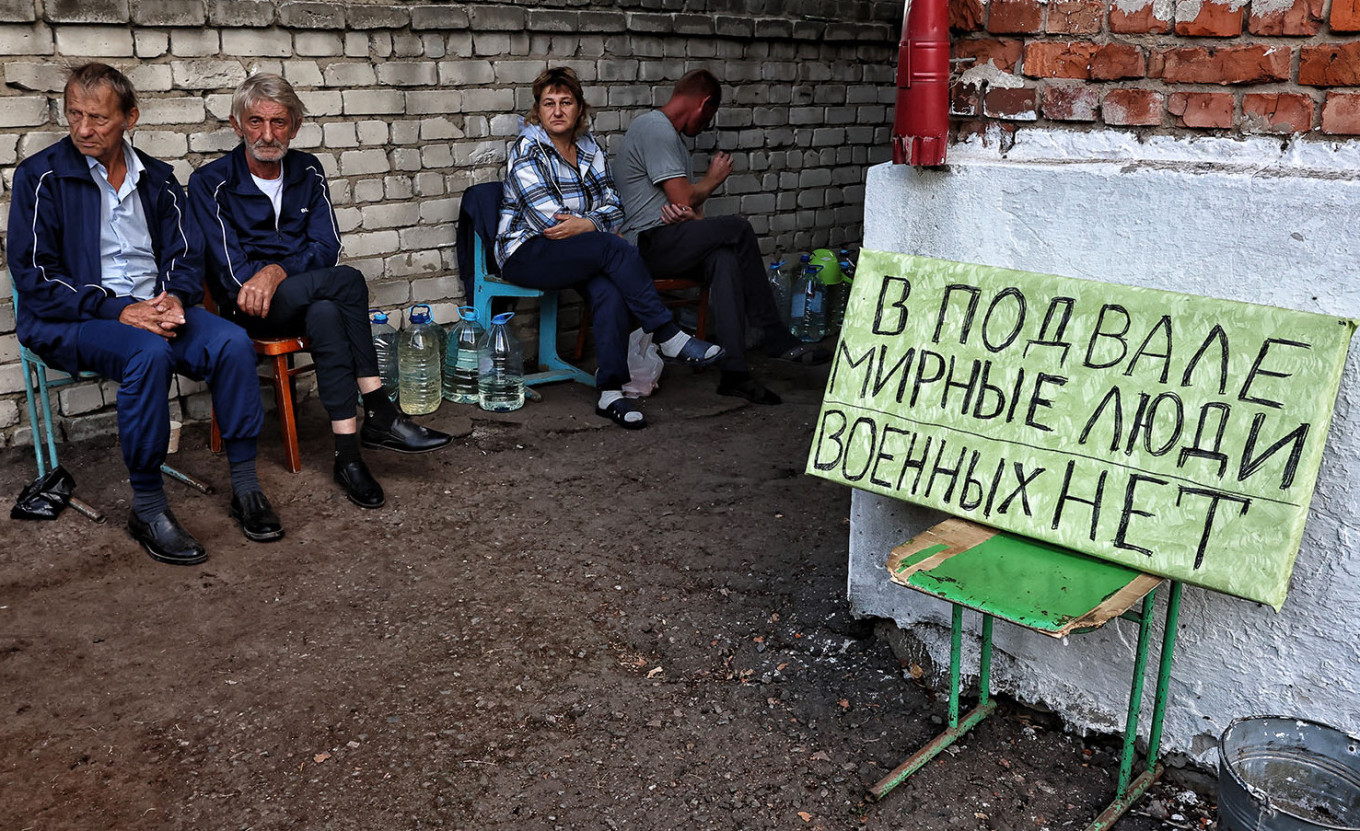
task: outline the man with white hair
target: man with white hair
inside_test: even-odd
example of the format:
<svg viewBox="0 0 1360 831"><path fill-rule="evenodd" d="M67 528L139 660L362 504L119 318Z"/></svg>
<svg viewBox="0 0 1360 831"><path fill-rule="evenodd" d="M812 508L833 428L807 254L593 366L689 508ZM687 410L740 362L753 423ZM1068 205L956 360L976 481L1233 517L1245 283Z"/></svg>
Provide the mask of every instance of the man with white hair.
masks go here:
<svg viewBox="0 0 1360 831"><path fill-rule="evenodd" d="M171 513L160 476L170 435L169 390L175 372L208 381L231 469L231 512L251 541L266 542L282 538L284 530L262 491L255 470L256 440L263 421L253 350L245 331L197 306L202 296L202 244L186 223L184 195L169 165L132 148L125 135L139 120L135 89L121 71L100 62L71 69L63 95L69 136L24 160L15 173L9 218L8 263L20 301L16 322L18 339L52 365L67 372L92 371L118 382L117 417L121 449L133 494L128 531L157 561L188 566L205 561L208 553Z"/></svg>
<svg viewBox="0 0 1360 831"><path fill-rule="evenodd" d="M451 436L414 423L398 411L383 390L367 314L369 299L365 277L352 266L340 265L341 241L322 166L315 156L288 147L300 128L305 108L289 83L278 75L263 73L250 76L234 92L230 122L242 141L231 153L200 168L189 179L189 198L194 218L204 238L209 285L222 300L222 308L256 337L306 336L310 339L320 398L330 418L335 444L334 476L352 502L364 508L380 508L386 496L360 456L360 444L407 453L427 452L449 444ZM360 432L355 415L360 394L366 417Z"/></svg>

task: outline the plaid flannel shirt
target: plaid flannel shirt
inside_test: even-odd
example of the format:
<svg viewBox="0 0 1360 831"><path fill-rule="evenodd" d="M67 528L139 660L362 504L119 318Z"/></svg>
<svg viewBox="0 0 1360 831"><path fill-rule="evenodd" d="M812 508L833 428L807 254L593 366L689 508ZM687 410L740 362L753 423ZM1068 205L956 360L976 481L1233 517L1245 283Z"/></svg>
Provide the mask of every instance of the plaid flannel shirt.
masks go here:
<svg viewBox="0 0 1360 831"><path fill-rule="evenodd" d="M507 174L501 203L495 255L501 266L522 243L558 223L554 214L572 214L590 219L599 231L614 232L622 225L623 212L603 150L589 133L581 134L576 140L578 163L574 168L556 151L545 131L538 125L526 125L510 149Z"/></svg>

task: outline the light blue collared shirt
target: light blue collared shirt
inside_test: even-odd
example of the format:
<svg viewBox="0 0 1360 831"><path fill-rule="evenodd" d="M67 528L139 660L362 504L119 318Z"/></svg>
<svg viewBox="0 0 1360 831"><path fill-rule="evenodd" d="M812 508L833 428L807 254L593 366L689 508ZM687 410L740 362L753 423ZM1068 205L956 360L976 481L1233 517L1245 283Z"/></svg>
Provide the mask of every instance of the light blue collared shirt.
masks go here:
<svg viewBox="0 0 1360 831"><path fill-rule="evenodd" d="M142 301L153 297L158 271L148 224L137 187L145 168L126 140L123 149L127 172L121 185L116 191L109 182L107 169L93 157L85 157L101 193L100 255L102 285L117 296L131 296Z"/></svg>

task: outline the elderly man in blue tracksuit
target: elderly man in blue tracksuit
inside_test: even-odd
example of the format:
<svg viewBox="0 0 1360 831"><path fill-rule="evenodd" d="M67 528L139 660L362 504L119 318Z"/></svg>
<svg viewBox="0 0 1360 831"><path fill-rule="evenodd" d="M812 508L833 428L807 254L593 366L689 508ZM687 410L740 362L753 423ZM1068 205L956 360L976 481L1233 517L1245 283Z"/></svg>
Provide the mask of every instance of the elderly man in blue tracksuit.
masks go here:
<svg viewBox="0 0 1360 831"><path fill-rule="evenodd" d="M223 308L254 335L265 337L305 335L310 339L320 398L330 418L335 444L334 476L352 502L367 509L381 507L386 496L360 456L360 444L408 453L427 452L449 444L451 436L414 423L398 412L383 390L367 315L368 291L363 275L352 267L338 264L342 245L322 167L316 157L288 147L300 127L305 109L289 83L278 75L260 73L245 80L233 95L231 123L243 142L229 154L202 167L190 177L189 194L192 215L204 238L210 286L223 297ZM362 431L357 431L356 407L361 394L365 413Z"/></svg>
<svg viewBox="0 0 1360 831"><path fill-rule="evenodd" d="M16 318L18 339L52 365L68 372L92 371L118 381L117 414L120 442L134 496L128 531L156 560L176 564L197 564L208 557L204 548L179 522L168 506L159 470L166 456L169 433L168 393L174 372L207 381L225 441L233 492L230 509L249 539L262 542L282 538L283 528L262 491L255 472L256 441L263 419L252 345L243 329L196 306L202 296L201 244L187 224L185 197L169 165L134 150L124 136L138 119L135 90L125 76L106 64L90 63L72 70L63 96L70 135L24 161L16 171L11 199L7 256L19 300Z"/></svg>

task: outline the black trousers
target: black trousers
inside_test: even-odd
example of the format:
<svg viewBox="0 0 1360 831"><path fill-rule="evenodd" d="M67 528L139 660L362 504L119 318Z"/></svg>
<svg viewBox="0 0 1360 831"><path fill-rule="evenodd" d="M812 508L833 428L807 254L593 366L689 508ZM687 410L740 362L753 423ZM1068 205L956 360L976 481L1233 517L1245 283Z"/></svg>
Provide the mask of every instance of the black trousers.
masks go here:
<svg viewBox="0 0 1360 831"><path fill-rule="evenodd" d="M366 281L358 270L349 266L337 266L290 275L280 283L272 299L268 315L263 320L238 313L235 317L253 337L290 337L304 335L309 338L316 371L319 397L331 420L338 421L355 417L358 400L357 378L379 376L379 369L367 314L369 298Z"/></svg>
<svg viewBox="0 0 1360 831"><path fill-rule="evenodd" d="M748 220L738 216L723 216L664 225L641 232L638 238L638 248L652 275L657 278L696 277L709 283L710 290L709 340L723 347L727 353L719 368L728 371L746 371L749 367L745 355L747 325L763 329L780 324L778 310L766 275L758 241Z"/></svg>

